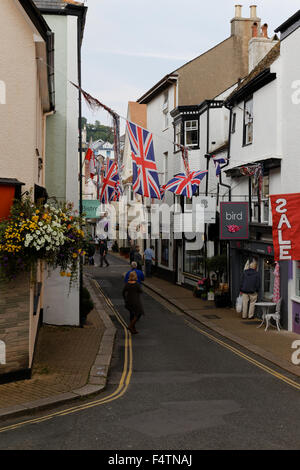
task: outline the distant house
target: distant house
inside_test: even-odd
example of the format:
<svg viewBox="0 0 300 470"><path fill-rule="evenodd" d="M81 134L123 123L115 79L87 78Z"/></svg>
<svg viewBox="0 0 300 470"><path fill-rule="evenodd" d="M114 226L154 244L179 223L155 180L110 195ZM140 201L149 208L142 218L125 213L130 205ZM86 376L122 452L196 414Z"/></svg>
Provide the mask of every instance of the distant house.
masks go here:
<svg viewBox="0 0 300 470"><path fill-rule="evenodd" d="M47 121L55 108L54 78L51 72L54 62L54 48L53 33L31 0L1 0L0 29L0 81L5 84L5 98L0 106L0 219L7 218L13 197L20 198L22 193L33 188L33 196L36 200L47 197L45 174L46 157L45 144ZM0 334L2 357L0 361L0 382L13 378L29 377L33 359L36 337L44 306L45 280L43 265L39 263L35 274L30 280L30 274L22 273L9 284L0 284L0 309L1 315Z"/></svg>
<svg viewBox="0 0 300 470"><path fill-rule="evenodd" d="M80 2L60 0L34 0L36 5L55 34L55 64L54 73L56 85L56 113L49 118L47 125L46 155L47 159L46 168L46 180L49 196L60 202L69 201L74 204L74 210L79 208L79 186L78 182L79 166L78 141L78 124L79 120L78 91L69 82L79 83L81 74L81 48L84 31L87 8ZM44 318L46 323L55 324L79 325L79 291L74 288L68 297L68 281L60 278L59 273L54 273L47 280L47 294L45 298L45 307Z"/></svg>

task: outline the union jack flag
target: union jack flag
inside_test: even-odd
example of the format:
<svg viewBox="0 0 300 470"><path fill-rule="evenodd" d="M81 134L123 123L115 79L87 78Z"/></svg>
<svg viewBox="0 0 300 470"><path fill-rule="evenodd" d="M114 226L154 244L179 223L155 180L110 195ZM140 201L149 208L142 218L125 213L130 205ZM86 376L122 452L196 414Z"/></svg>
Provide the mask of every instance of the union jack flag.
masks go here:
<svg viewBox="0 0 300 470"><path fill-rule="evenodd" d="M127 121L127 128L131 147L133 163L133 190L134 192L146 197L161 199L160 191L160 187L156 164L155 159L153 141L153 137L151 133L139 126L131 122Z"/></svg>
<svg viewBox="0 0 300 470"><path fill-rule="evenodd" d="M115 189L119 182L119 176L118 171L117 164L114 160L107 159L105 168L105 172L103 176L102 183L102 187L100 197L100 202L106 204L111 201L115 194Z"/></svg>
<svg viewBox="0 0 300 470"><path fill-rule="evenodd" d="M218 157L214 155L212 157L215 167L216 171L216 176L219 176L221 172L221 169L220 164L228 162L227 161L227 159L223 157Z"/></svg>
<svg viewBox="0 0 300 470"><path fill-rule="evenodd" d="M116 183L113 193L111 197L111 201L118 202L122 194L120 183L119 179Z"/></svg>
<svg viewBox="0 0 300 470"><path fill-rule="evenodd" d="M201 182L204 177L208 172L207 170L204 171L200 170L198 171L194 171L190 172L188 176L184 173L180 173L174 176L165 186L165 190L171 191L177 195L185 196L191 198L196 191Z"/></svg>

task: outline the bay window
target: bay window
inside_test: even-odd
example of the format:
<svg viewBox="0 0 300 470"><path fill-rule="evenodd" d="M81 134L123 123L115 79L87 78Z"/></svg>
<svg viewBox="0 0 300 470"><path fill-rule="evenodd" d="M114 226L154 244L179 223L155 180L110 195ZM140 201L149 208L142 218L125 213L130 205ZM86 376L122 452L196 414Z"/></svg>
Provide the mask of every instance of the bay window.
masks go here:
<svg viewBox="0 0 300 470"><path fill-rule="evenodd" d="M190 121L185 121L184 126L185 124L185 137L184 141L186 146L193 147L198 146L198 120L188 120Z"/></svg>

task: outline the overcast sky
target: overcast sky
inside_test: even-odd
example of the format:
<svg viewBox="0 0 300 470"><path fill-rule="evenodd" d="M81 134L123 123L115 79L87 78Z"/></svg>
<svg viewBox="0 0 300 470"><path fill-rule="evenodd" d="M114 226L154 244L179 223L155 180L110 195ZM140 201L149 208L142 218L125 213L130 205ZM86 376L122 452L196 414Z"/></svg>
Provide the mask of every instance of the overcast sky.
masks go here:
<svg viewBox="0 0 300 470"><path fill-rule="evenodd" d="M276 28L299 9L299 0L260 0L252 1L210 0L206 2L199 0L85 0L88 11L82 54L83 82L84 89L126 118L128 101L135 101L165 75L175 70L189 60L196 57L225 39L230 35L230 21L234 15L234 4L243 4L242 17L250 17L249 6L256 3L258 16L269 25L269 37L273 34ZM91 114L84 105L84 113L90 121L99 120L104 124L111 124L105 113Z"/></svg>

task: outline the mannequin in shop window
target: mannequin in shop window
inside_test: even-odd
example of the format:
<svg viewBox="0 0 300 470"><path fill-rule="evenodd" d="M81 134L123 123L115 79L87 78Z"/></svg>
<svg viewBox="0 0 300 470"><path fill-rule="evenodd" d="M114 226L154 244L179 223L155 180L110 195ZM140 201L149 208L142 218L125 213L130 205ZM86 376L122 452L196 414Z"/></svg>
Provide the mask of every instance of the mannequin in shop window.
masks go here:
<svg viewBox="0 0 300 470"><path fill-rule="evenodd" d="M243 303L242 318L247 319L245 318L252 319L254 316L255 304L257 300L258 296L258 292L261 284L260 279L259 273L257 271L257 264L254 259L250 264L248 269L247 262L242 276L240 287L240 291L243 299Z"/></svg>

